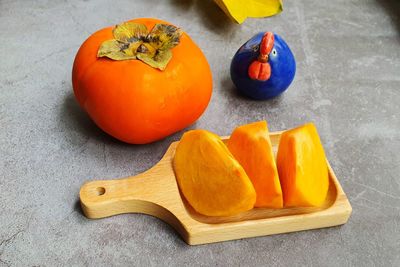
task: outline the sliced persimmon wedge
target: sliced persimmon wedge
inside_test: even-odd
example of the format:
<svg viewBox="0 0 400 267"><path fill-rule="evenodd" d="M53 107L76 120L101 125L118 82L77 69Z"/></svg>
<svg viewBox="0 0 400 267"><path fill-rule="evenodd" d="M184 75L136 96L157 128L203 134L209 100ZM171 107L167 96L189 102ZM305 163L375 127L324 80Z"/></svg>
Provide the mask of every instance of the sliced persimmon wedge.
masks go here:
<svg viewBox="0 0 400 267"><path fill-rule="evenodd" d="M257 197L255 207L282 208L283 204L282 192L270 139L267 123L266 121L261 121L237 127L231 135L227 143L228 148L244 169L249 177L256 191Z"/></svg>
<svg viewBox="0 0 400 267"><path fill-rule="evenodd" d="M326 158L316 127L311 122L304 125L284 132L281 136L277 157L277 165L281 184L283 192L284 205L288 207L303 206L322 206L325 201L327 194L329 185L328 170Z"/></svg>
<svg viewBox="0 0 400 267"><path fill-rule="evenodd" d="M256 193L252 184L246 173L242 167L230 152L219 136L204 130L192 130L185 133L182 137L177 147L173 162L176 178L181 192L189 203L198 213L209 216L231 216L253 208L256 198Z"/></svg>

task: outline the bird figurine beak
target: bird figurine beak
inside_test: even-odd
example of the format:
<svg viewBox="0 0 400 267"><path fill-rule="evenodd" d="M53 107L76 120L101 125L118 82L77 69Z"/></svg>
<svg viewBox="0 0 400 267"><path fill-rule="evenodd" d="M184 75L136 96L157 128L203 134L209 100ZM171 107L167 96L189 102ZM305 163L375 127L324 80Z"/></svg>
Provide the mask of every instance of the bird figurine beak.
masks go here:
<svg viewBox="0 0 400 267"><path fill-rule="evenodd" d="M268 59L269 55L273 48L274 44L274 34L271 32L266 32L264 35L260 44L259 53L257 60L253 61L250 65L248 69L248 74L251 79L261 81L265 81L269 79L271 75L271 67L269 63L268 64Z"/></svg>

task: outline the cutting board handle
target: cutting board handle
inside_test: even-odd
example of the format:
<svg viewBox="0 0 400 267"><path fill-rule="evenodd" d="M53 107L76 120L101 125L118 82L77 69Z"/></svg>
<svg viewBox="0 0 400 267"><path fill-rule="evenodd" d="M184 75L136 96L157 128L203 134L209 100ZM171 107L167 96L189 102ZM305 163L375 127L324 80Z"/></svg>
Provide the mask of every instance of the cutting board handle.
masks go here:
<svg viewBox="0 0 400 267"><path fill-rule="evenodd" d="M160 198L162 187L160 187L160 180L158 176L159 170L157 165L147 171L138 175L121 179L113 180L100 180L88 182L81 187L80 194L80 199L83 212L89 218L101 218L124 213L143 213L153 215L158 215L159 211L164 209L162 201Z"/></svg>

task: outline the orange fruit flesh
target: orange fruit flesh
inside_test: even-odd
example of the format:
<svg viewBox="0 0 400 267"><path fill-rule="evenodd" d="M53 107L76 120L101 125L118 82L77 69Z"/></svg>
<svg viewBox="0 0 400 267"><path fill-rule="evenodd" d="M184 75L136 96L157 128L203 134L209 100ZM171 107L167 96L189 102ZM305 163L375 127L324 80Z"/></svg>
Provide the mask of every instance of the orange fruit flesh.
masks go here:
<svg viewBox="0 0 400 267"><path fill-rule="evenodd" d="M261 121L238 127L235 129L227 143L228 148L244 169L251 180L256 191L257 195L255 206L256 207L283 208L283 203L282 192L271 144L269 133L266 121Z"/></svg>
<svg viewBox="0 0 400 267"><path fill-rule="evenodd" d="M319 136L315 127L311 122L300 127L284 132L281 137L277 158L277 164L283 195L284 205L288 207L301 206L323 206L327 195L329 184L328 169L325 154Z"/></svg>
<svg viewBox="0 0 400 267"><path fill-rule="evenodd" d="M218 135L204 130L193 130L185 133L178 144L175 154L173 164L178 184L182 193L191 206L199 213L209 216L231 216L253 208L256 198L256 194L252 184L245 171L229 151Z"/></svg>

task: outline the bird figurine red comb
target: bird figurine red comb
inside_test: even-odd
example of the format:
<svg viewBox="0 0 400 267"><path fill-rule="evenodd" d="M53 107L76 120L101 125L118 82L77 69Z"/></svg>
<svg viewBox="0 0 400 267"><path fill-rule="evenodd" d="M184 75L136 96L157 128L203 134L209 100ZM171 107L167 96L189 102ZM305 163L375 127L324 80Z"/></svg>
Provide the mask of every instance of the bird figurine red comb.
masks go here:
<svg viewBox="0 0 400 267"><path fill-rule="evenodd" d="M269 32L265 33L262 39L259 50L259 56L257 60L253 61L249 67L248 72L250 78L254 80L257 80L264 81L268 80L271 74L271 68L269 63L268 62L268 56L272 50L274 43L274 37L273 33Z"/></svg>

